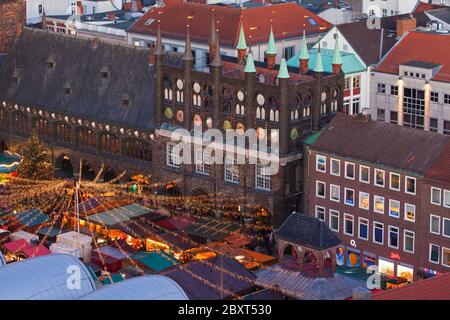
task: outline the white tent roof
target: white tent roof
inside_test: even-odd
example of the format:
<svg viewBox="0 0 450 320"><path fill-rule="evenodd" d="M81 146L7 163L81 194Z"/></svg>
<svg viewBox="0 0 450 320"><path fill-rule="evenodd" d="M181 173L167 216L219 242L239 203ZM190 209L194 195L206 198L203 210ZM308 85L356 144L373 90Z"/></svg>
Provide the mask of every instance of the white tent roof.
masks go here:
<svg viewBox="0 0 450 320"><path fill-rule="evenodd" d="M50 255L32 258L9 264L0 269L0 300L68 300L77 299L95 290L96 286L94 277L80 260L70 255L59 254ZM74 283L69 281L75 279L77 274L79 274L79 288L69 285ZM71 273L74 269L76 273Z"/></svg>
<svg viewBox="0 0 450 320"><path fill-rule="evenodd" d="M107 286L83 297L80 299L87 300L188 300L188 297L181 287L174 281L166 276L158 275L150 275L137 277Z"/></svg>

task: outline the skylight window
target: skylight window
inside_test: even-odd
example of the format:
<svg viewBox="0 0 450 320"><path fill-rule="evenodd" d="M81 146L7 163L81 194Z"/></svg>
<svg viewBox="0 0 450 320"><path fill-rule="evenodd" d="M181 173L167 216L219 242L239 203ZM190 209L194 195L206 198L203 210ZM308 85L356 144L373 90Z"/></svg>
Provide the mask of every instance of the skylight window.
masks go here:
<svg viewBox="0 0 450 320"><path fill-rule="evenodd" d="M313 18L309 17L308 19L307 17L307 21L313 26L318 26L318 24Z"/></svg>

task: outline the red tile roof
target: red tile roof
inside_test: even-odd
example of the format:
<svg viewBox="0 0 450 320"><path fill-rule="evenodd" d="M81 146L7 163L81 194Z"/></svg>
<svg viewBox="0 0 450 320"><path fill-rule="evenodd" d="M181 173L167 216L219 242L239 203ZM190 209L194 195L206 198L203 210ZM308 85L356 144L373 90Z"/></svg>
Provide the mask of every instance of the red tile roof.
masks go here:
<svg viewBox="0 0 450 320"><path fill-rule="evenodd" d="M376 71L394 74L398 74L399 70L399 65L407 63L411 61L417 61L437 64L442 66L432 80L446 82L450 82L450 35L446 34L431 33L425 32L411 32L402 39L393 48L374 70Z"/></svg>
<svg viewBox="0 0 450 320"><path fill-rule="evenodd" d="M377 293L372 296L372 300L450 300L450 273L447 273L414 283L410 285Z"/></svg>
<svg viewBox="0 0 450 320"><path fill-rule="evenodd" d="M431 180L445 183L450 184L450 143L449 143L437 159L426 175L426 178ZM450 137L449 140L450 141Z"/></svg>
<svg viewBox="0 0 450 320"><path fill-rule="evenodd" d="M436 9L443 8L446 6L434 4L429 3L425 3L420 1L419 2L414 12L422 12L431 10Z"/></svg>
<svg viewBox="0 0 450 320"><path fill-rule="evenodd" d="M326 32L333 27L330 23L307 10L303 7L293 2L250 8L237 8L221 6L214 6L176 0L167 0L164 7L152 8L129 29L129 32L156 35L157 25L157 20L160 19L161 32L163 37L184 40L186 32L186 24L190 25L191 41L207 43L210 35L210 27L212 19L212 9L214 9L221 46L236 47L238 39L241 15L247 40L247 45L267 42L270 30L270 20L272 20L275 39L284 39L300 37L305 29L307 35ZM310 16L318 24L314 26L307 20Z"/></svg>
<svg viewBox="0 0 450 320"><path fill-rule="evenodd" d="M417 173L425 176L434 165L439 165L437 160L448 147L450 143L450 138L445 135L432 132L414 129L383 122L366 119L362 116L351 116L338 113L326 128L322 130L316 140L310 143L312 149L335 154L348 158L366 161L373 164L383 165L398 169Z"/></svg>

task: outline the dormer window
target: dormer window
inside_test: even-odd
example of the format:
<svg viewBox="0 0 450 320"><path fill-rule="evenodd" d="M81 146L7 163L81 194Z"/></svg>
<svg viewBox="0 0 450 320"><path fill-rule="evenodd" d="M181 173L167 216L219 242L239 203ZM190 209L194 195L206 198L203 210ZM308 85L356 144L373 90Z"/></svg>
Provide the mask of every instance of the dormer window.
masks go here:
<svg viewBox="0 0 450 320"><path fill-rule="evenodd" d="M11 80L14 85L17 85L19 82L20 78L18 69L15 69L11 77Z"/></svg>
<svg viewBox="0 0 450 320"><path fill-rule="evenodd" d="M108 67L103 67L100 71L102 79L105 80L107 80L108 79L110 75L110 71Z"/></svg>
<svg viewBox="0 0 450 320"><path fill-rule="evenodd" d="M70 85L71 84L66 83L64 87L64 93L66 96L71 95L72 91L72 89Z"/></svg>
<svg viewBox="0 0 450 320"><path fill-rule="evenodd" d="M129 107L131 104L131 100L129 95L127 94L126 94L123 96L122 103L124 107Z"/></svg>
<svg viewBox="0 0 450 320"><path fill-rule="evenodd" d="M56 62L53 55L49 55L51 56L47 59L46 63L47 61L47 66L49 70L51 70L55 68Z"/></svg>

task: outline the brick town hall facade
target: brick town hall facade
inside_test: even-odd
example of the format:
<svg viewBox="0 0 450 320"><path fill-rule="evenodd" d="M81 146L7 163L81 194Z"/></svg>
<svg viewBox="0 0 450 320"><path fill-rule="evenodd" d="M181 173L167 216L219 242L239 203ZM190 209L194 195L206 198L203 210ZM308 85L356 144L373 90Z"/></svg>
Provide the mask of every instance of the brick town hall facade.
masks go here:
<svg viewBox="0 0 450 320"><path fill-rule="evenodd" d="M343 76L341 72L340 51L336 52L334 73L325 73L322 62L318 61L314 70L308 70L307 51L301 57L300 69L287 69L284 58L279 66L274 63L276 55L267 50L267 63L255 63L242 35L238 48L238 58L226 58L218 54L219 36L213 19L211 27L209 72L194 71L191 51L169 55L163 51L160 32L155 43L149 50L130 46L116 45L33 29L25 29L8 54L0 70L0 138L12 145L29 136L34 129L49 146L55 167L67 166L69 160L76 173L81 158L84 172L95 176L103 165L105 180L126 170L125 180L132 174L148 174L152 183L169 182L181 195L202 195L220 206L234 209L245 215L267 214L272 225L280 225L288 213L300 209L303 179L302 150L304 139L327 124L342 107ZM202 164L180 165L174 160L173 145L166 135L177 128L192 129L195 123L204 129L215 128L222 130L235 129L238 133L251 128L261 132L279 129L277 138L268 133L259 139L279 140L280 170L274 175L267 175L264 166L259 164L235 164L235 158L224 159L224 164L208 164L205 159ZM186 48L190 48L189 32L187 33Z"/></svg>

